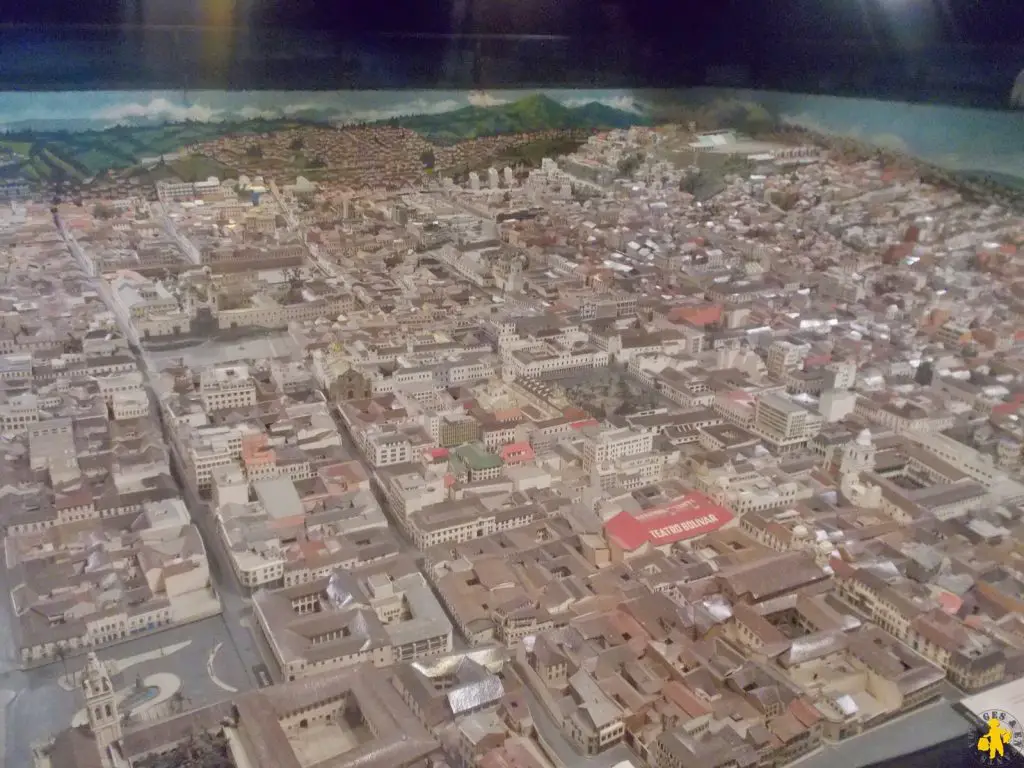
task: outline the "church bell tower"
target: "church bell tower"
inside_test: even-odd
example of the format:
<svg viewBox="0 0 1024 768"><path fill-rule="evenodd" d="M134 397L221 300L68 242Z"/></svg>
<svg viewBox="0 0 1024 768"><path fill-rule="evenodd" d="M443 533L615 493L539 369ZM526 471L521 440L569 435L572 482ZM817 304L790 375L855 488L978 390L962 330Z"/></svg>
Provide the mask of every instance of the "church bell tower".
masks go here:
<svg viewBox="0 0 1024 768"><path fill-rule="evenodd" d="M103 764L108 767L111 763L109 746L122 738L122 732L115 694L106 665L98 659L95 653L90 653L83 673L82 684L89 724L95 739Z"/></svg>
<svg viewBox="0 0 1024 768"><path fill-rule="evenodd" d="M875 449L869 429L864 429L859 434L856 439L843 447L840 465L840 476L849 475L856 475L861 472L873 470L875 465Z"/></svg>

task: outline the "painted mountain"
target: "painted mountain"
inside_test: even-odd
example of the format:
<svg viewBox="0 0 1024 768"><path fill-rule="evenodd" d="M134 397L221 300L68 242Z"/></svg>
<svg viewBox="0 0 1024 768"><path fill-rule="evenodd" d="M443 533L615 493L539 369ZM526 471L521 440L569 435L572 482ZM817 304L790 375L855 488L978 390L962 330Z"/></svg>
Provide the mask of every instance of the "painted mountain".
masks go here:
<svg viewBox="0 0 1024 768"><path fill-rule="evenodd" d="M174 154L190 144L214 139L227 134L254 134L295 128L309 123L291 120L257 120L210 123L188 121L156 126L140 126L120 125L105 130L57 131L10 130L0 135L0 179L23 179L30 182L82 181L108 170L119 170L158 160L161 156Z"/></svg>
<svg viewBox="0 0 1024 768"><path fill-rule="evenodd" d="M392 118L380 122L412 129L434 143L451 143L490 135L534 132L552 129L599 129L626 128L636 125L648 124L648 119L642 113L618 109L596 101L573 107L567 106L543 94L535 94L509 103L493 106L470 106L438 114L423 114Z"/></svg>

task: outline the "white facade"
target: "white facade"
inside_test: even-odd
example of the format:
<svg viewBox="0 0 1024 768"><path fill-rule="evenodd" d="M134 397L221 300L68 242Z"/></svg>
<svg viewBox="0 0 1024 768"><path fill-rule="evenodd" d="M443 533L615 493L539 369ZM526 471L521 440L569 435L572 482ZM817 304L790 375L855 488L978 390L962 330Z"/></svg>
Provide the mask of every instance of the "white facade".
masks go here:
<svg viewBox="0 0 1024 768"><path fill-rule="evenodd" d="M583 449L583 466L586 471L590 471L593 467L622 458L651 452L653 448L654 431L642 431L631 428L621 428L602 431L596 435L587 437L584 442Z"/></svg>
<svg viewBox="0 0 1024 768"><path fill-rule="evenodd" d="M211 367L203 371L200 378L200 393L205 411L213 411L234 408L245 408L254 406L256 402L256 391L255 384L250 375L248 366L241 365Z"/></svg>

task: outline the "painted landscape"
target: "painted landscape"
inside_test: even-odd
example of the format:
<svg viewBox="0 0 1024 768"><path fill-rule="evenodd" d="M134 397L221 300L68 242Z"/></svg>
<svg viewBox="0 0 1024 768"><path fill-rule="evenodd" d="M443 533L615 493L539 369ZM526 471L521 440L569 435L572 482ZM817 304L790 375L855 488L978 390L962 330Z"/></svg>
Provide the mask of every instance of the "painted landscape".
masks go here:
<svg viewBox="0 0 1024 768"><path fill-rule="evenodd" d="M302 123L295 121L250 120L236 123L205 123L192 121L154 126L117 126L103 130L72 131L12 131L0 136L0 163L0 177L9 179L22 178L32 181L55 181L59 180L84 181L104 172L157 163L163 155L178 153L183 148L198 142L216 139L224 135L265 133L300 127ZM224 170L211 163L210 173ZM168 175L173 175L173 165Z"/></svg>
<svg viewBox="0 0 1024 768"><path fill-rule="evenodd" d="M576 107L568 107L543 94L535 94L504 105L485 107L471 105L448 113L415 115L391 120L394 125L410 129L435 143L446 144L493 135L536 132L554 129L572 129L595 130L615 128L624 128L649 122L645 114L615 108L595 101Z"/></svg>
<svg viewBox="0 0 1024 768"><path fill-rule="evenodd" d="M214 175L223 178L260 169L265 173L316 178L332 172L357 184L374 177L363 166L401 165L405 169L458 174L490 165L531 165L570 150L592 131L669 122L705 129L732 128L754 136L792 125L830 136L845 136L885 150L920 158L969 179L1017 187L1024 185L1024 114L779 93L696 89L689 91L562 90L471 92L441 91L377 92L144 92L0 93L0 181L22 181L45 187L61 185L118 189L173 177L189 181ZM385 175L385 181L400 181L409 174Z"/></svg>
<svg viewBox="0 0 1024 768"><path fill-rule="evenodd" d="M46 184L66 182L87 185L114 176L127 176L149 184L161 178L177 177L186 180L236 176L243 168L222 163L206 145L228 136L256 147L269 137L306 131L355 132L378 129L380 141L387 143L386 129L405 129L419 135L424 143L441 148L490 137L534 135L537 141L557 149L568 134L648 123L639 110L613 106L617 97L597 92L591 101L579 102L586 94L562 100L542 93L513 94L516 98L461 94L464 107L453 94L439 92L431 97L383 94L386 104L367 104L365 95L353 94L352 105L340 94L315 94L316 101L295 101L297 94L288 94L289 102L268 106L266 94L258 94L244 107L215 109L205 105L222 98L234 102L236 94L200 94L192 104L176 103L164 94L118 108L109 107L61 115L29 107L6 109L6 102L19 102L24 94L0 94L0 179ZM305 139L295 134L288 142L295 148L293 165L275 171L316 175L331 166L327 158L302 152ZM510 153L506 142L494 145L494 160L529 160L531 153ZM258 151L251 159L260 160Z"/></svg>

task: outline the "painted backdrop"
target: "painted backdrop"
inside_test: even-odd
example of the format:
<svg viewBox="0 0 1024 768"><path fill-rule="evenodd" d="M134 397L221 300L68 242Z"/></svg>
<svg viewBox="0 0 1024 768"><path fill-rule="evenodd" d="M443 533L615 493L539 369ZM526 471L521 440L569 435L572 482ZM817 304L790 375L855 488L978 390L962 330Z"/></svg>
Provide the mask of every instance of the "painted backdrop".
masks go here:
<svg viewBox="0 0 1024 768"><path fill-rule="evenodd" d="M409 128L434 145L449 145L481 137L558 129L593 130L713 116L718 122L742 129L764 128L783 121L825 132L852 136L891 149L904 151L954 170L1001 176L1016 184L1024 184L1024 113L981 110L770 92L698 89L685 91L579 90L510 91L174 92L0 92L0 181L71 181L87 184L101 174L130 173L189 147L227 135L266 133L309 125L381 124Z"/></svg>

